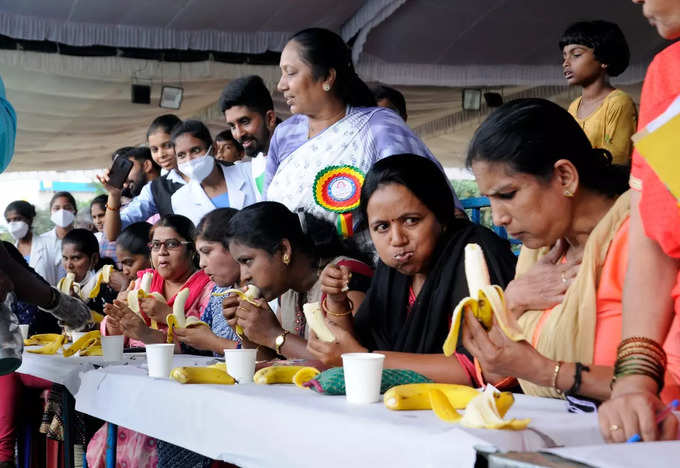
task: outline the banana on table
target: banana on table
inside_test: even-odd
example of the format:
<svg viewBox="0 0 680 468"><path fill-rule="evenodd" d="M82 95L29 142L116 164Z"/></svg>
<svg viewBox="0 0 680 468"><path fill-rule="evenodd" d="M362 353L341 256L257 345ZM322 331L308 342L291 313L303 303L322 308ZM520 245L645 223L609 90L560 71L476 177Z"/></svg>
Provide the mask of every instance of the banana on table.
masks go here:
<svg viewBox="0 0 680 468"><path fill-rule="evenodd" d="M255 300L261 297L261 292L259 288L253 284L249 284L245 292L244 292L239 289L232 288L222 292L213 293L213 296L219 297L234 294L238 295L242 299L248 302L253 305L257 306L259 305ZM238 336L242 339L246 336L245 335L243 328L237 324L234 330Z"/></svg>
<svg viewBox="0 0 680 468"><path fill-rule="evenodd" d="M102 355L101 348L101 335L99 330L95 330L85 334L69 347L64 349L63 353L64 357L69 357L80 351L80 356L97 356ZM39 354L47 354L49 355L56 354L66 341L66 335L60 334L37 334L23 341L26 346L41 345L41 348L35 349L27 349L27 352Z"/></svg>
<svg viewBox="0 0 680 468"><path fill-rule="evenodd" d="M259 370L255 373L253 379L256 384L294 384L301 388L306 388L302 385L320 373L320 371L314 367L304 366L273 365Z"/></svg>
<svg viewBox="0 0 680 468"><path fill-rule="evenodd" d="M170 374L171 378L183 384L210 384L233 385L235 381L226 371L226 367L225 363L218 363L208 366L184 367L178 367L173 369Z"/></svg>
<svg viewBox="0 0 680 468"><path fill-rule="evenodd" d="M516 419L506 420L502 419L514 402L514 396L509 392L499 392L490 386L482 392L466 385L428 383L418 383L397 386L390 389L384 394L384 405L391 410L425 410L432 409L438 417L444 421L458 423L467 427L494 429L507 429L518 430L525 429L528 425L531 419ZM457 411L465 409L465 413L462 415Z"/></svg>
<svg viewBox="0 0 680 468"><path fill-rule="evenodd" d="M502 288L496 285L490 285L490 277L482 249L478 244L471 243L466 245L464 253L465 260L465 272L470 296L461 300L454 310L452 317L450 331L443 345L444 354L449 357L455 352L458 341L464 310L471 310L473 314L487 330L491 328L494 318L506 335L514 341L519 341L525 338L518 324L508 313Z"/></svg>

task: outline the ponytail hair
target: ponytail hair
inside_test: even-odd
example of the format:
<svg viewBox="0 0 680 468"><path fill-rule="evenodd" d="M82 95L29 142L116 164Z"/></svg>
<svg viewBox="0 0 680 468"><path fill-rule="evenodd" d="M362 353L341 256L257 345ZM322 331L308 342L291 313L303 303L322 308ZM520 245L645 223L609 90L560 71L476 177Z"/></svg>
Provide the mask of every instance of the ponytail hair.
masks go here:
<svg viewBox="0 0 680 468"><path fill-rule="evenodd" d="M331 69L335 70L336 78L331 91L346 104L356 107L373 107L377 105L374 95L364 81L357 75L352 61L351 50L339 35L329 30L321 28L309 28L300 31L291 37L290 41L296 42L300 46L301 57L312 69L312 74L315 80L325 79L329 74Z"/></svg>
<svg viewBox="0 0 680 468"><path fill-rule="evenodd" d="M594 148L577 122L566 110L551 101L535 98L513 100L501 106L488 116L475 132L469 147L466 162L468 169L476 161L507 164L513 171L532 175L547 181L553 177L554 163L561 159L569 160L577 169L579 176L579 184L592 191L610 197L617 197L628 189L630 167L613 164L611 153L605 149Z"/></svg>
<svg viewBox="0 0 680 468"><path fill-rule="evenodd" d="M357 257L356 249L350 244L343 242L338 235L335 227L329 222L314 216L304 211L292 212L283 204L271 201L267 201L254 204L244 208L234 215L229 222L227 231L229 240L244 244L252 248L263 250L272 255L280 250L284 239L288 240L294 252L303 253L315 260L330 258L343 255Z"/></svg>

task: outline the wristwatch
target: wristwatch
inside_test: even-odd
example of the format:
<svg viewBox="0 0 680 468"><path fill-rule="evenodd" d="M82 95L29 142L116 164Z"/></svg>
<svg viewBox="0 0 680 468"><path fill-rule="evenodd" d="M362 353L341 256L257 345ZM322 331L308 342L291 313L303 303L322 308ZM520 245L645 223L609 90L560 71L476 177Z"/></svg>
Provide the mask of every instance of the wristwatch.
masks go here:
<svg viewBox="0 0 680 468"><path fill-rule="evenodd" d="M278 355L282 355L281 354L280 350L283 345L284 344L286 339L286 335L290 333L288 330L284 330L281 334L276 337L274 342L275 346L275 350Z"/></svg>

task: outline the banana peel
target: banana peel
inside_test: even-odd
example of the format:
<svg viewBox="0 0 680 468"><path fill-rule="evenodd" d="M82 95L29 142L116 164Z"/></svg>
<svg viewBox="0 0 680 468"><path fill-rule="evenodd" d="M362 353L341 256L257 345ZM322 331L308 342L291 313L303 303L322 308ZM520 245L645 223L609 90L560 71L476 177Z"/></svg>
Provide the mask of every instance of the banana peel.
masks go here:
<svg viewBox="0 0 680 468"><path fill-rule="evenodd" d="M235 381L226 371L226 365L222 367L213 366L193 367L180 367L174 368L171 372L170 377L182 384L210 384L233 385Z"/></svg>
<svg viewBox="0 0 680 468"><path fill-rule="evenodd" d="M44 345L52 343L60 339L65 335L53 333L49 333L47 334L36 334L24 340L24 345L27 346L40 345Z"/></svg>
<svg viewBox="0 0 680 468"><path fill-rule="evenodd" d="M172 343L174 339L174 328L187 328L197 326L206 326L210 328L208 324L192 316L187 318L185 314L184 308L190 292L188 288L184 288L176 294L174 303L173 304L173 313L166 316L166 321L168 325L167 340L168 343Z"/></svg>
<svg viewBox="0 0 680 468"><path fill-rule="evenodd" d="M518 419L514 418L507 420L502 419L514 402L514 396L509 392L498 392L493 386L487 386L485 390L468 403L465 413L459 421L462 426L473 428L516 430L524 430L529 424L532 419Z"/></svg>
<svg viewBox="0 0 680 468"><path fill-rule="evenodd" d="M144 273L140 282L140 287L136 290L128 292L127 301L128 307L137 315L144 319L140 309L139 299L147 297L152 297L162 302L166 302L165 296L157 292L150 292L153 275L151 272ZM155 320L151 320L151 329L158 329L158 325Z"/></svg>
<svg viewBox="0 0 680 468"><path fill-rule="evenodd" d="M294 366L276 365L263 368L257 371L254 375L253 379L256 384L295 384L303 389L302 384L311 379L320 373L316 368L303 366Z"/></svg>
<svg viewBox="0 0 680 468"><path fill-rule="evenodd" d="M465 246L465 270L470 296L461 300L454 310L452 317L449 333L443 345L444 354L449 357L455 352L458 341L464 311L469 310L480 322L486 330L490 329L494 320L498 323L503 332L513 341L519 341L525 339L523 332L517 323L508 312L502 288L497 285L491 285L488 270L482 249L478 244L471 243Z"/></svg>
<svg viewBox="0 0 680 468"><path fill-rule="evenodd" d="M215 293L211 294L216 297L226 296L232 294L232 293L238 295L242 299L248 302L253 305L258 306L260 305L254 300L261 296L261 292L259 288L253 284L249 284L246 291L244 292L239 289L232 288L222 292ZM243 328L239 325L236 325L234 330L239 337L239 338L244 339L245 335Z"/></svg>
<svg viewBox="0 0 680 468"><path fill-rule="evenodd" d="M101 334L99 330L95 330L89 332L82 336L77 340L68 348L64 348L63 353L64 357L69 357L75 354L80 351L81 357L90 348L96 346L101 346Z"/></svg>
<svg viewBox="0 0 680 468"><path fill-rule="evenodd" d="M61 347L65 341L67 335L55 335L58 337L53 340L49 342L38 344L43 344L42 348L36 349L27 349L27 352L38 354L52 355L56 353ZM27 340L25 341L30 341L35 336ZM35 343L29 343L30 345ZM37 336L41 335L36 335Z"/></svg>

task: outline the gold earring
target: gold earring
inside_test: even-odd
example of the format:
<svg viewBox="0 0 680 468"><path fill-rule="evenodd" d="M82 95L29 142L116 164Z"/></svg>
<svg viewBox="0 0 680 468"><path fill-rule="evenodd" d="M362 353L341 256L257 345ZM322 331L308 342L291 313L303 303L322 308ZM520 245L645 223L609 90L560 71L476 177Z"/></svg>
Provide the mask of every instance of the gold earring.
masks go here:
<svg viewBox="0 0 680 468"><path fill-rule="evenodd" d="M564 196L568 198L571 198L575 195L569 190L565 190L563 193Z"/></svg>
<svg viewBox="0 0 680 468"><path fill-rule="evenodd" d="M284 254L283 258L282 260L285 265L288 265L290 262L290 258L288 254Z"/></svg>
<svg viewBox="0 0 680 468"><path fill-rule="evenodd" d="M327 92L330 91L330 85L326 83L324 83L322 87L323 90Z"/></svg>

